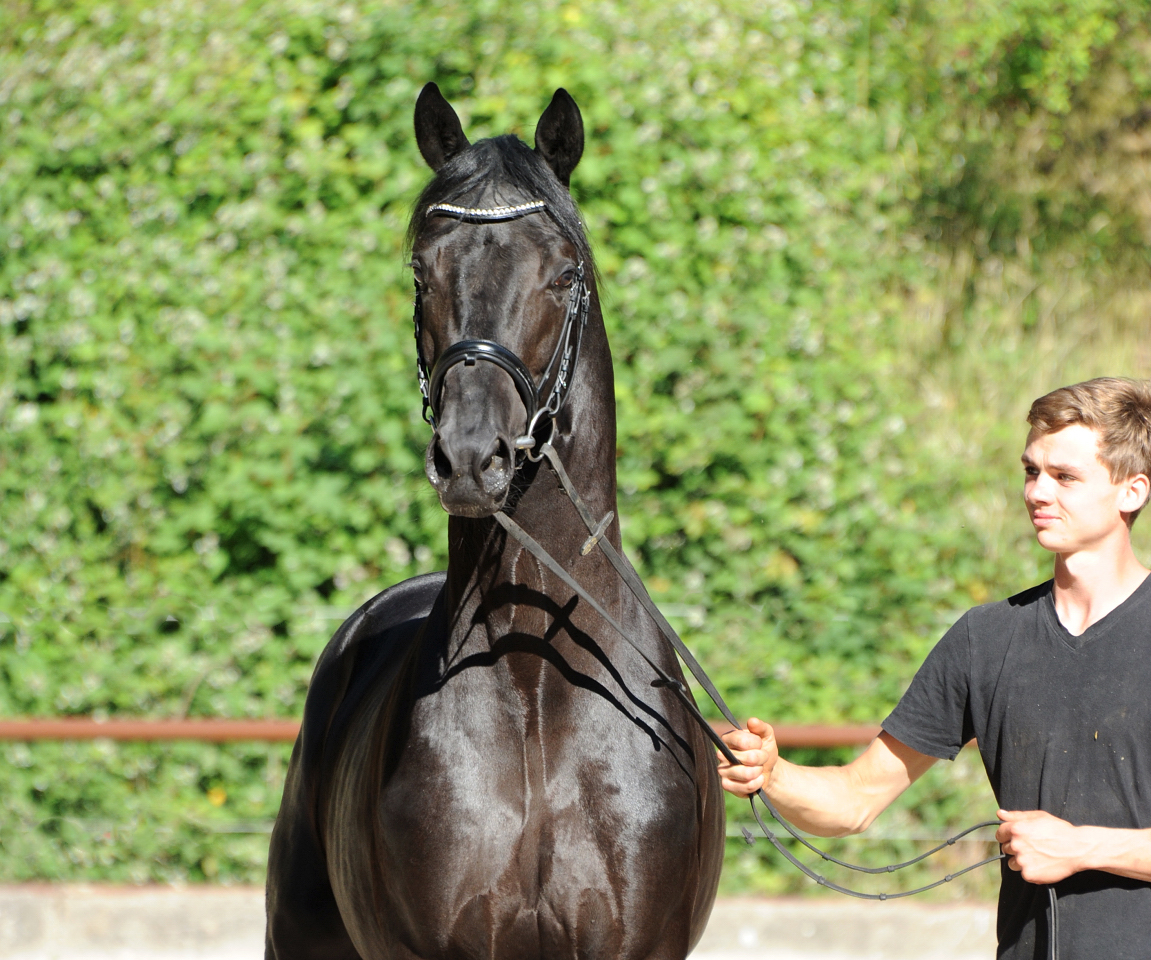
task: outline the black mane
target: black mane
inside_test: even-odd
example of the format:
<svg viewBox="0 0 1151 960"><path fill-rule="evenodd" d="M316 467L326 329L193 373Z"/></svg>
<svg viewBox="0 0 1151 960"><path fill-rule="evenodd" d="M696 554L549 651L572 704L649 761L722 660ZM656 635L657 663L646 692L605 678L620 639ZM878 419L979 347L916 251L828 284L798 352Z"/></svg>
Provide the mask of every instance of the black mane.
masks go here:
<svg viewBox="0 0 1151 960"><path fill-rule="evenodd" d="M478 141L446 162L417 199L408 230L407 243L409 250L426 223L428 207L440 203L454 203L462 206L509 205L532 200L544 200L547 204L547 213L576 248L580 258L590 270L594 272L594 263L582 220L570 195L544 161L518 137L509 134Z"/></svg>

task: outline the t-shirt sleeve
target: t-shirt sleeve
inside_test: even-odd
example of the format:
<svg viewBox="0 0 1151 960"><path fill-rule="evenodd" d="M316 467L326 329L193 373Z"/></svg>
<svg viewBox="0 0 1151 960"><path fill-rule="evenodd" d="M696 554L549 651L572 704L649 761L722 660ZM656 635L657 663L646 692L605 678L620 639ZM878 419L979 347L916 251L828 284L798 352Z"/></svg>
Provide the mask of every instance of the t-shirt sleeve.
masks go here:
<svg viewBox="0 0 1151 960"><path fill-rule="evenodd" d="M883 729L901 742L926 755L953 760L964 744L975 735L969 706L970 656L969 614L965 614L944 636L929 654L896 707L882 723Z"/></svg>

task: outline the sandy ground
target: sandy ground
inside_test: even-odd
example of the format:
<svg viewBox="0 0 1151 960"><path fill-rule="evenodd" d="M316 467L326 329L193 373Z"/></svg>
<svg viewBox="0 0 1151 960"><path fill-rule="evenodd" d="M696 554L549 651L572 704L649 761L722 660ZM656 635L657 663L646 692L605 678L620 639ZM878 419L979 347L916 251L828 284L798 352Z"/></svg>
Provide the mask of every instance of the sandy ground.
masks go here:
<svg viewBox="0 0 1151 960"><path fill-rule="evenodd" d="M62 885L0 886L0 958L15 960L255 960L263 956L263 891L250 888L151 888ZM704 937L693 956L697 960L972 960L989 960L995 956L994 907L989 904L929 905L861 902L839 899L722 899L716 906Z"/></svg>

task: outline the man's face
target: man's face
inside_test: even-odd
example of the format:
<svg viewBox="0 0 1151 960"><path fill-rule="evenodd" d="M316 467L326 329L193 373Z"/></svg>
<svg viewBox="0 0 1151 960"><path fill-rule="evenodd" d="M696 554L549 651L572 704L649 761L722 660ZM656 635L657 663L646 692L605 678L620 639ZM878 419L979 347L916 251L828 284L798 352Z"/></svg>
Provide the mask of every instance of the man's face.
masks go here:
<svg viewBox="0 0 1151 960"><path fill-rule="evenodd" d="M1124 512L1139 508L1145 496L1145 486L1135 490L1130 479L1113 484L1108 468L1098 459L1098 437L1095 431L1081 425L1073 425L1053 433L1030 435L1022 459L1025 474L1024 497L1040 545L1055 553L1068 554L1097 547L1114 537L1128 535Z"/></svg>

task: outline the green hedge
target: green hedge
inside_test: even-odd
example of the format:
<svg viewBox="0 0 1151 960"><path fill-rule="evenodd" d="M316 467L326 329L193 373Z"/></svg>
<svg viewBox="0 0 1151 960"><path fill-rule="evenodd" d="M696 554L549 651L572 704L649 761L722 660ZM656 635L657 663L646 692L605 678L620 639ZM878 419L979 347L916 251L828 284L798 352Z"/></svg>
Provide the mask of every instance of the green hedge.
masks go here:
<svg viewBox="0 0 1151 960"><path fill-rule="evenodd" d="M1031 548L989 549L999 530L969 531L952 505L971 485L923 436L940 427L922 401L921 378L962 336L962 322L921 351L919 303L939 280L938 257L963 236L1006 250L1026 223L1038 254L1070 245L1106 264L1128 254L1142 224L1118 192L1090 191L1011 151L1022 130L1040 129L1048 152L1080 129L1076 104L1103 61L1135 95L1151 86L1136 55L1148 18L1137 4L1099 1L1070 8L1022 0L974 11L968 3L554 3L174 2L9 2L0 29L0 528L0 715L299 716L313 661L343 614L391 582L445 564L445 519L421 472L427 431L419 416L402 237L410 205L427 175L411 137L411 111L420 85L434 78L459 110L471 138L513 130L528 138L554 87L568 87L583 109L589 145L572 181L598 257L617 373L621 507L627 551L737 709L789 721L873 721L885 714L934 640L963 607L1034 581L1043 561ZM259 880L266 824L277 808L286 748L12 744L0 751L10 799L0 817L0 878ZM972 815L937 785L926 786L899 817L933 830ZM732 883L776 889L796 882L733 850Z"/></svg>

